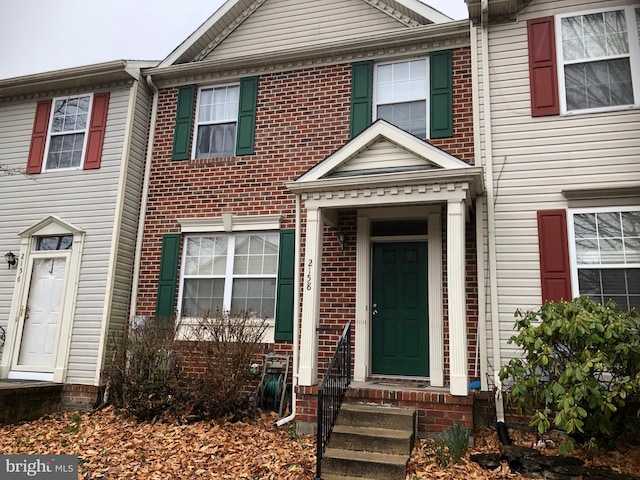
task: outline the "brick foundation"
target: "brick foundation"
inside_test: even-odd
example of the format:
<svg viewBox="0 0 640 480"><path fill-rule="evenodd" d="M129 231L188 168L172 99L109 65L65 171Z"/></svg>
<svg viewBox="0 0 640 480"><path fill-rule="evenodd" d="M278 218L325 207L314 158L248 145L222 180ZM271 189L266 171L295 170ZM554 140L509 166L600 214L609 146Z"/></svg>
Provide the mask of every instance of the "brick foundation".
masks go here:
<svg viewBox="0 0 640 480"><path fill-rule="evenodd" d="M473 406L473 397L460 397L452 396L443 389L395 388L388 386L363 385L349 388L344 401L348 403L361 403L414 408L418 411L417 426L419 436L428 436L444 431L455 423L470 427L474 427ZM296 411L296 417L299 433L309 433L315 431L317 420L317 386L297 388Z"/></svg>
<svg viewBox="0 0 640 480"><path fill-rule="evenodd" d="M63 385L43 382L25 383L8 384L0 386L0 425L26 421L34 420L45 414L58 411L62 408L61 399Z"/></svg>
<svg viewBox="0 0 640 480"><path fill-rule="evenodd" d="M88 410L96 406L101 403L104 391L104 387L87 385L71 384L66 384L63 386L62 397L62 406L65 408L75 410Z"/></svg>

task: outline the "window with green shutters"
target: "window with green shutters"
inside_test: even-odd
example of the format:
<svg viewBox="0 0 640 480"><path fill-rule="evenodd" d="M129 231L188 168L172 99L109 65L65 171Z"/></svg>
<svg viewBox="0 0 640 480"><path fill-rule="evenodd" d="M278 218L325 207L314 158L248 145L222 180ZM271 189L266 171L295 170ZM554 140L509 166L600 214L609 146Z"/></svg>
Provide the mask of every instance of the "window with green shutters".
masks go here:
<svg viewBox="0 0 640 480"><path fill-rule="evenodd" d="M191 158L211 158L228 156L253 154L255 133L257 100L258 77L241 78L240 84L222 85L200 87L197 91L194 85L183 86L179 88L176 115L172 156L172 160L183 160ZM195 110L195 128L194 125L194 106Z"/></svg>
<svg viewBox="0 0 640 480"><path fill-rule="evenodd" d="M369 126L371 119L383 119L422 139L453 137L453 102L452 51L433 52L428 58L422 58L374 64L370 61L352 63L351 112L350 132L353 138Z"/></svg>

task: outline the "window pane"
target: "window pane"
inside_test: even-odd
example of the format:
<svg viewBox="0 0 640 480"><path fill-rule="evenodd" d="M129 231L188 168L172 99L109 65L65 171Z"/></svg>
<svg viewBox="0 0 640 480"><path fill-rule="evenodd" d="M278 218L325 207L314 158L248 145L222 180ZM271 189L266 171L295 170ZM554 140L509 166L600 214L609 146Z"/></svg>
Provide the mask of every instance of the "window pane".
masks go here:
<svg viewBox="0 0 640 480"><path fill-rule="evenodd" d="M614 301L619 308L623 310L627 310L633 307L640 308L640 269L579 269L578 274L580 295L586 295L603 304L610 300Z"/></svg>
<svg viewBox="0 0 640 480"><path fill-rule="evenodd" d="M223 310L224 279L185 279L184 283L182 315L188 317L202 316L208 314L212 314L219 310Z"/></svg>
<svg viewBox="0 0 640 480"><path fill-rule="evenodd" d="M277 267L277 261L279 238L277 235L255 235L248 237L240 237L236 239L236 247L234 263L234 274L275 274Z"/></svg>
<svg viewBox="0 0 640 480"><path fill-rule="evenodd" d="M187 237L185 265L185 275L224 275L225 271L228 237Z"/></svg>
<svg viewBox="0 0 640 480"><path fill-rule="evenodd" d="M577 238L586 238L584 237L595 238L596 236L596 222L594 213L587 213L583 214L578 214L574 215L574 224L575 234Z"/></svg>
<svg viewBox="0 0 640 480"><path fill-rule="evenodd" d="M52 251L69 250L72 248L73 240L73 235L67 235L63 236L38 237L37 239L36 250L41 251Z"/></svg>
<svg viewBox="0 0 640 480"><path fill-rule="evenodd" d="M233 156L235 152L236 123L230 123L228 124L200 125L198 131L196 149L196 158L207 158L229 156Z"/></svg>
<svg viewBox="0 0 640 480"><path fill-rule="evenodd" d="M51 137L47 158L46 169L52 169L78 167L80 166L84 141L84 132L79 134L57 135Z"/></svg>
<svg viewBox="0 0 640 480"><path fill-rule="evenodd" d="M378 66L376 80L376 101L378 104L383 103L392 103L405 102L420 99L426 99L427 91L426 64L426 59L403 62Z"/></svg>
<svg viewBox="0 0 640 480"><path fill-rule="evenodd" d="M633 104L633 90L629 60L625 59L570 65L565 65L565 80L567 99L567 110L574 110Z"/></svg>
<svg viewBox="0 0 640 480"><path fill-rule="evenodd" d="M234 281L231 305L231 311L235 313L246 312L253 316L264 318L274 318L275 304L276 279L237 279Z"/></svg>
<svg viewBox="0 0 640 480"><path fill-rule="evenodd" d="M427 137L426 132L426 101L418 101L416 102L404 103L389 105L382 105L378 107L378 118L381 118L416 136L423 139Z"/></svg>

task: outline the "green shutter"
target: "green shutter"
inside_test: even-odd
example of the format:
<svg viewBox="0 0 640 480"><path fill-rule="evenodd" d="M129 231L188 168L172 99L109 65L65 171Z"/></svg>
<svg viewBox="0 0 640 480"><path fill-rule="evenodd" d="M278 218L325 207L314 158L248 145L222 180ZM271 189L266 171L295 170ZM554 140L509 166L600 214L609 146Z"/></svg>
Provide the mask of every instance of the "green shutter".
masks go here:
<svg viewBox="0 0 640 480"><path fill-rule="evenodd" d="M184 160L189 159L189 153L192 135L193 114L195 97L195 86L193 85L179 87L177 104L172 155L172 160Z"/></svg>
<svg viewBox="0 0 640 480"><path fill-rule="evenodd" d="M156 319L173 319L178 270L178 263L181 234L163 234L159 277L158 280L158 288L156 306Z"/></svg>
<svg viewBox="0 0 640 480"><path fill-rule="evenodd" d="M258 83L259 77L247 77L240 80L240 91L236 148L236 155L249 155L254 154L254 144L256 121Z"/></svg>
<svg viewBox="0 0 640 480"><path fill-rule="evenodd" d="M430 138L445 138L453 136L453 94L452 71L452 51L445 51L435 52L430 55L430 84L431 88L430 97Z"/></svg>
<svg viewBox="0 0 640 480"><path fill-rule="evenodd" d="M286 229L280 231L280 239L278 273L277 296L275 327L275 341L293 341L294 293L295 257L295 229Z"/></svg>
<svg viewBox="0 0 640 480"><path fill-rule="evenodd" d="M372 114L373 61L352 63L351 107L350 122L350 135L352 139L364 130L371 124Z"/></svg>

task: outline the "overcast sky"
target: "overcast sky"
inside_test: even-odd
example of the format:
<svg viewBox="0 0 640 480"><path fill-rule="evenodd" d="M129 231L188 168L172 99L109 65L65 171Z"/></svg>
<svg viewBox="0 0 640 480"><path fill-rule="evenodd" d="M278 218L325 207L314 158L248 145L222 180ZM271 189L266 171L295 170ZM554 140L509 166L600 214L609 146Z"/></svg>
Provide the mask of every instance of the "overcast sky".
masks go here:
<svg viewBox="0 0 640 480"><path fill-rule="evenodd" d="M0 16L0 79L120 59L137 60L162 60L216 11L225 0L3 0ZM422 0L432 7L455 19L467 18L467 11L463 0Z"/></svg>

